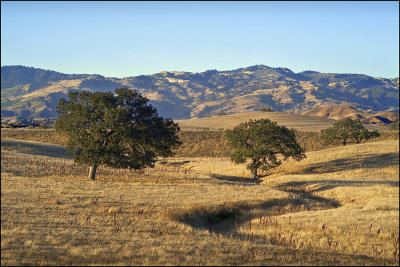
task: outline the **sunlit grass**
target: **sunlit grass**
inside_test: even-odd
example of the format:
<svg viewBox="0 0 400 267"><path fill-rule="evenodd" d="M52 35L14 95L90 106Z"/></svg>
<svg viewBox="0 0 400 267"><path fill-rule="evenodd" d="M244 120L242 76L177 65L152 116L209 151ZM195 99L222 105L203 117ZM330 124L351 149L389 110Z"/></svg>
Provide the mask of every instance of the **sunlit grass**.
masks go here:
<svg viewBox="0 0 400 267"><path fill-rule="evenodd" d="M271 175L263 177L260 181L253 181L244 166L232 164L228 158L184 157L160 160L154 169L146 169L143 174L101 167L95 182L87 180L87 167L75 165L71 158L62 158L62 148L48 146L37 143L9 142L2 140L1 211L1 249L2 265L232 265L398 265L399 202L398 141L383 141L335 148L307 153L308 158L299 162L287 161Z"/></svg>

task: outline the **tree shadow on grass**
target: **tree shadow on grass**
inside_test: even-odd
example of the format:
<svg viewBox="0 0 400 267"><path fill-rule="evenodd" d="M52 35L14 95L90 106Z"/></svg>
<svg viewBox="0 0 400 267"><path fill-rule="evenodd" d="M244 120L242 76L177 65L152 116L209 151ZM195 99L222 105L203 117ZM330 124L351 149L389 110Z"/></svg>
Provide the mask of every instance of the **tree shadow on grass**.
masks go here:
<svg viewBox="0 0 400 267"><path fill-rule="evenodd" d="M5 140L1 139L1 146L2 150L33 155L47 156L51 157L62 158L72 159L73 155L66 154L66 148L60 146L48 144L16 140Z"/></svg>
<svg viewBox="0 0 400 267"><path fill-rule="evenodd" d="M301 194L299 198L273 199L267 201L256 203L241 202L224 204L210 207L203 207L181 211L174 219L191 226L195 229L203 230L207 230L212 233L225 236L225 238L230 238L256 244L274 245L270 249L280 247L287 253L293 250L293 253L300 257L302 253L309 255L308 249L297 249L291 238L283 238L280 231L273 236L269 236L254 234L244 233L238 230L250 221L256 218L260 218L260 223L266 227L271 227L270 225L278 226L284 222L276 220L273 216L286 214L305 210L304 207L313 203L308 210L327 209L337 208L341 205L334 200L305 194ZM320 253L318 256L322 258L321 262L328 263L324 257L329 256L330 261L337 263L337 258L350 258L351 262L364 260L370 260L372 263L379 260L372 257L361 255L351 255L343 253L331 251L328 252L320 251L313 252L313 257ZM260 212L251 212L255 209Z"/></svg>
<svg viewBox="0 0 400 267"><path fill-rule="evenodd" d="M214 174L209 175L213 178L224 181L231 182L237 184L238 182L245 185L257 185L261 183L263 181L259 179L253 179L236 176L231 176L215 174Z"/></svg>
<svg viewBox="0 0 400 267"><path fill-rule="evenodd" d="M176 220L189 225L195 228L205 230L216 233L232 233L237 231L242 224L255 218L262 216L272 216L279 215L317 208L320 209L338 208L340 205L337 201L325 198L304 194L297 198L271 199L271 200L260 202L252 202L242 201L231 203L226 203L221 205L207 206L203 206L196 208L185 209L177 212L172 218Z"/></svg>
<svg viewBox="0 0 400 267"><path fill-rule="evenodd" d="M340 180L336 179L332 180L327 180L318 180L296 181L284 183L274 187L276 189L288 192L297 193L306 193L311 191L307 189L310 185L314 189L310 190L314 192L329 190L337 187L352 186L358 187L362 186L381 185L387 185L395 187L399 187L399 181L382 181L378 180L368 181L356 181Z"/></svg>
<svg viewBox="0 0 400 267"><path fill-rule="evenodd" d="M337 172L354 170L362 168L381 168L399 165L399 153L384 153L380 154L371 154L361 155L356 157L346 158L342 158L330 161L323 162L315 164L312 164L306 168L300 171L296 172L292 172L289 174L320 174Z"/></svg>
<svg viewBox="0 0 400 267"><path fill-rule="evenodd" d="M179 167L184 165L185 164L189 163L191 162L187 160L176 162L172 162L162 161L163 160L159 161L161 165L163 165L175 167Z"/></svg>

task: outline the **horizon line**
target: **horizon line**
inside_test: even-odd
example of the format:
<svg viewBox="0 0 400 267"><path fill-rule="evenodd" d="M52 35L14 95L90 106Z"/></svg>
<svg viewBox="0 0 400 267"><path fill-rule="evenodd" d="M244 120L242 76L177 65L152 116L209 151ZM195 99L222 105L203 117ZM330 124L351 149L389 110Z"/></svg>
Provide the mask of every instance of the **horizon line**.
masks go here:
<svg viewBox="0 0 400 267"><path fill-rule="evenodd" d="M299 74L305 72L314 72L324 74L336 74L359 75L363 75L376 78L391 79L397 79L400 75L396 77L392 77L388 78L389 77L372 76L367 74L361 73L338 72L323 72L312 70L307 69L299 72L293 72L290 68L284 67L272 67L267 65L261 64L252 65L245 67L241 67L236 69L222 70L212 69L208 69L204 71L199 72L185 71L169 70L165 70L150 74L143 74L135 75L120 77L106 76L102 74L92 73L68 73L52 69L47 69L38 67L22 65L1 65L1 68L6 67L21 67L39 69L47 71L51 71L56 72L63 74L70 75L96 75L101 76L107 78L114 78L121 79L146 75L153 75L165 72L171 72L169 73L180 72L196 74L203 73L209 71L214 71L223 72L234 71L248 68L258 66L262 66L267 67L273 69L287 69L291 71L296 74Z"/></svg>

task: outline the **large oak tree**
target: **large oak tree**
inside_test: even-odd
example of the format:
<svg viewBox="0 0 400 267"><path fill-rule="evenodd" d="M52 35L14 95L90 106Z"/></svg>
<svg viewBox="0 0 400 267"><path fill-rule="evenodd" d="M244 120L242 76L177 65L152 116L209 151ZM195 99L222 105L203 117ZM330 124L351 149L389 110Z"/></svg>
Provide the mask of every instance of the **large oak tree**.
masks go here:
<svg viewBox="0 0 400 267"><path fill-rule="evenodd" d="M73 153L75 162L79 164L89 165L89 179L95 180L97 166L102 165L117 168L126 168L134 170L140 170L148 166L153 167L158 156L166 157L173 154L172 150L181 144L178 137L179 126L171 120L160 117L155 108L148 104L148 99L140 94L127 88L120 88L115 90L115 94L108 92L104 93L100 92L77 91L68 93L68 100L61 98L58 103L57 111L60 115L55 124L55 129L68 135L69 139L66 152Z"/></svg>
<svg viewBox="0 0 400 267"><path fill-rule="evenodd" d="M226 130L226 137L230 146L234 148L234 152L231 156L231 160L236 163L244 163L248 162L247 167L252 173L254 179L258 179L258 169L268 170L279 166L283 160L290 158L300 160L305 157L304 150L296 141L295 133L293 129L289 129L284 126L280 126L268 119L260 119L258 120L251 120L240 124L231 130Z"/></svg>

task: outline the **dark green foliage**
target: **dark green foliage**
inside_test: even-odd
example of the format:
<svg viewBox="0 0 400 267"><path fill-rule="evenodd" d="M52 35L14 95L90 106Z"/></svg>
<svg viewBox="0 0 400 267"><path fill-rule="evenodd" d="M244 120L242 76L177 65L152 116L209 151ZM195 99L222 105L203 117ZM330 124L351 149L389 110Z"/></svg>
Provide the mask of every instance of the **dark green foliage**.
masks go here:
<svg viewBox="0 0 400 267"><path fill-rule="evenodd" d="M296 141L295 132L293 129L289 129L284 126L278 126L277 123L267 119L262 119L258 120L252 120L240 124L231 130L226 130L226 136L229 145L233 147L234 151L231 156L231 160L236 163L246 163L249 158L251 163L248 163L247 167L252 173L254 178L257 179L257 173L258 169L267 170L277 167L281 164L281 159L277 157L282 155L283 159L293 158L300 161L305 155L303 154L304 150Z"/></svg>
<svg viewBox="0 0 400 267"><path fill-rule="evenodd" d="M260 111L267 112L273 112L272 108L270 107L263 107L265 108L261 108Z"/></svg>
<svg viewBox="0 0 400 267"><path fill-rule="evenodd" d="M378 130L370 131L363 126L360 120L353 120L349 118L345 119L334 123L332 127L326 129L321 131L321 140L326 144L336 144L340 143L344 146L350 142L361 143L362 140L366 140L380 136Z"/></svg>
<svg viewBox="0 0 400 267"><path fill-rule="evenodd" d="M400 126L399 122L394 122L389 125L389 130L394 131L399 131L399 124Z"/></svg>
<svg viewBox="0 0 400 267"><path fill-rule="evenodd" d="M155 108L147 104L149 100L136 92L125 88L115 89L116 96L110 92L102 93L98 92L94 93L85 91L79 92L72 92L68 93L69 100L60 99L56 110L60 115L55 124L55 129L67 134L69 138L67 148L69 152L74 154L75 161L79 164L86 164L95 168L99 165L104 165L116 168L126 168L138 170L148 166L153 167L157 156L167 156L172 155L172 150L181 144L177 134L180 129L177 124L170 120L159 117Z"/></svg>

